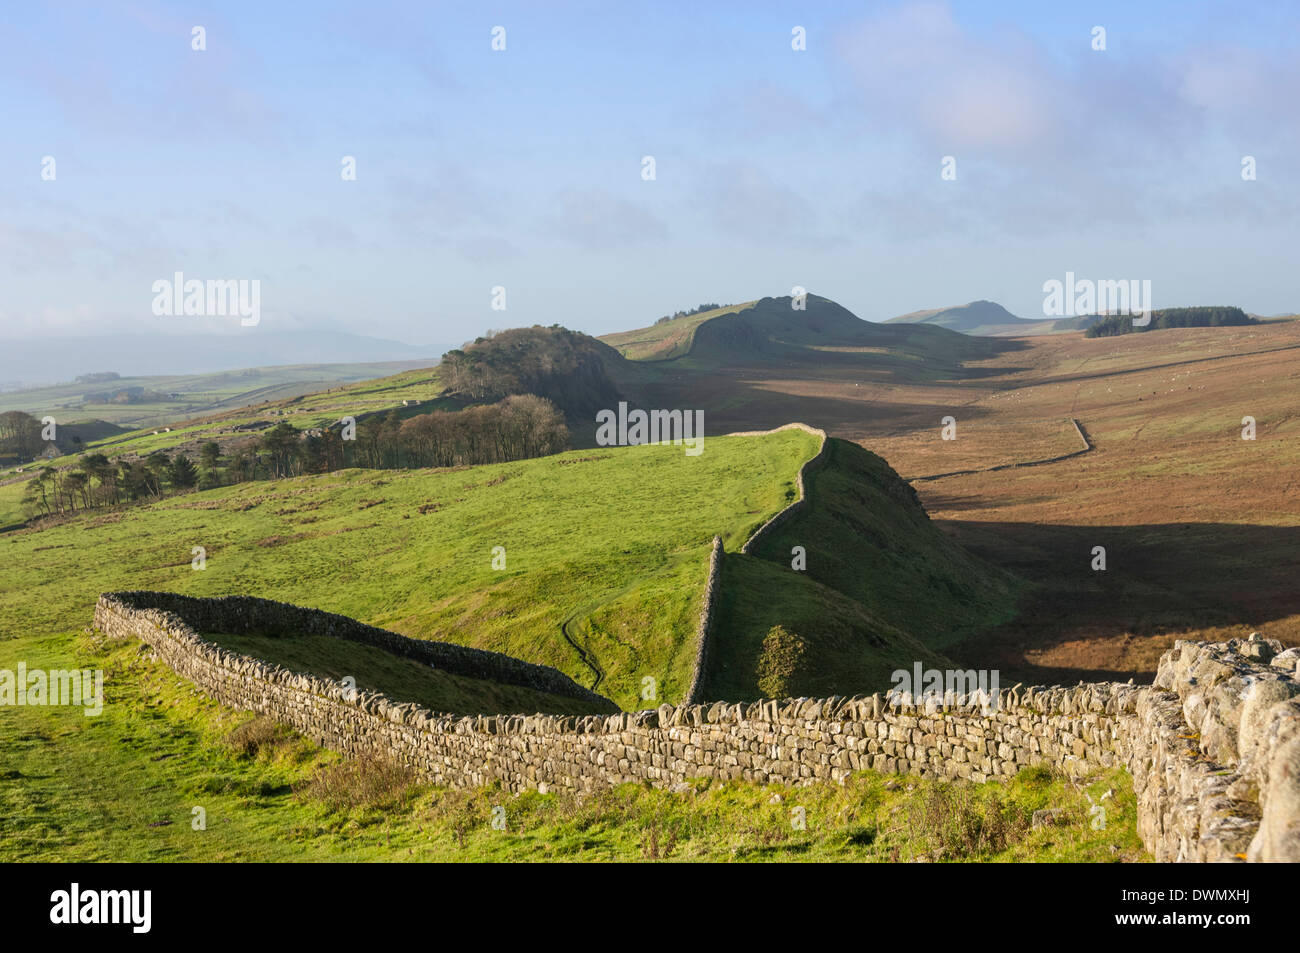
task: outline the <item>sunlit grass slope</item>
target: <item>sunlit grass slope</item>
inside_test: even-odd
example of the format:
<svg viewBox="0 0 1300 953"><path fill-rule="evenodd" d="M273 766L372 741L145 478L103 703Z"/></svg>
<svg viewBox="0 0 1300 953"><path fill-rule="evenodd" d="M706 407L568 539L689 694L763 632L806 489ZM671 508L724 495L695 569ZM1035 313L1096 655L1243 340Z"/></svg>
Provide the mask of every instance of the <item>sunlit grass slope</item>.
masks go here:
<svg viewBox="0 0 1300 953"><path fill-rule="evenodd" d="M160 450L164 451L199 440L218 439L233 427L259 421L288 422L300 430L331 425L347 415L359 419L366 415L396 410L402 414L427 412L445 391L436 368L422 368L380 378L342 384L303 395L283 398L268 393L268 399L239 406L227 412L210 415L175 426L168 432L152 433L162 427L148 427L88 444L86 449L114 456L127 453L145 455ZM403 401L418 402L404 409Z"/></svg>
<svg viewBox="0 0 1300 953"><path fill-rule="evenodd" d="M705 322L723 315L736 313L752 307L756 302L750 301L678 318L631 331L603 335L600 339L615 348L626 358L632 360L655 361L672 359L685 355L691 350L696 330Z"/></svg>
<svg viewBox="0 0 1300 953"><path fill-rule="evenodd" d="M794 496L794 476L817 449L817 437L794 429L760 437L709 438L699 457L671 445L577 451L529 461L453 470L349 471L209 490L113 512L80 516L59 526L0 534L0 634L10 638L79 628L88 624L97 595L115 589L156 589L196 595L249 594L325 609L412 636L467 644L554 667L630 709L642 707L642 678L655 678L657 700L678 701L688 685L712 536L719 533L731 550ZM206 569L193 570L194 547L204 547Z"/></svg>
<svg viewBox="0 0 1300 953"><path fill-rule="evenodd" d="M807 489L810 505L767 537L753 554L788 567L793 546L806 548L808 577L858 601L883 623L902 629L933 649L942 649L981 629L1006 620L1014 611L1016 578L969 554L932 524L911 486L899 477L885 460L852 442L831 439L826 466L812 472Z"/></svg>

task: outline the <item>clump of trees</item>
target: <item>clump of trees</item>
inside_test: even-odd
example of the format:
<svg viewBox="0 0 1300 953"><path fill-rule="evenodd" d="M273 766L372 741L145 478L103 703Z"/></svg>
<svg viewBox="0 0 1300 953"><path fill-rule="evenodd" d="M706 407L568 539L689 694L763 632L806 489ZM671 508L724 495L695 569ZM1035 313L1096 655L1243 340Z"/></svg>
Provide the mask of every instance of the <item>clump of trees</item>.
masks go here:
<svg viewBox="0 0 1300 953"><path fill-rule="evenodd" d="M658 324L665 323L680 318L690 316L708 311L717 310L725 306L716 303L703 303L695 308L688 311L677 311L672 314L663 316L657 319L655 323Z"/></svg>
<svg viewBox="0 0 1300 953"><path fill-rule="evenodd" d="M287 422L280 423L261 436L256 455L247 448L236 454L230 467L235 480L255 478L261 473L275 478L330 471L350 466L384 469L412 467L443 467L507 462L561 452L568 447L569 432L562 413L550 401L532 394L520 394L490 404L470 406L458 411L437 410L403 419L396 411L360 421L354 441L344 441L337 425L318 434L303 435Z"/></svg>
<svg viewBox="0 0 1300 953"><path fill-rule="evenodd" d="M0 458L10 459L19 464L34 460L44 447L44 443L41 438L42 425L37 418L21 411L9 411L0 414Z"/></svg>
<svg viewBox="0 0 1300 953"><path fill-rule="evenodd" d="M77 468L42 467L27 484L21 504L30 517L66 514L132 501L160 499L168 492L187 490L197 485L199 475L194 463L183 454L172 457L162 452L156 452L141 460L109 460L102 452L81 457Z"/></svg>
<svg viewBox="0 0 1300 953"><path fill-rule="evenodd" d="M386 437L401 466L436 467L504 462L558 453L568 446L569 434L563 415L550 401L532 394L511 395L496 404L472 406L459 411L436 411L409 418L398 425L395 432L386 425L381 432L381 440ZM368 447L359 432L360 451Z"/></svg>
<svg viewBox="0 0 1300 953"><path fill-rule="evenodd" d="M1084 337L1093 338L1170 328L1240 326L1259 324L1258 320L1248 315L1238 307L1225 306L1177 308L1156 310L1151 313L1150 323L1144 326L1134 326L1132 314L1118 314L1105 317L1088 326Z"/></svg>
<svg viewBox="0 0 1300 953"><path fill-rule="evenodd" d="M535 395L546 399L573 417L584 417L603 407L612 406L620 397L618 390L606 373L606 361L622 361L621 356L613 349L592 337L555 325L504 330L444 354L439 365L439 374L451 395L476 402L496 401L512 395Z"/></svg>

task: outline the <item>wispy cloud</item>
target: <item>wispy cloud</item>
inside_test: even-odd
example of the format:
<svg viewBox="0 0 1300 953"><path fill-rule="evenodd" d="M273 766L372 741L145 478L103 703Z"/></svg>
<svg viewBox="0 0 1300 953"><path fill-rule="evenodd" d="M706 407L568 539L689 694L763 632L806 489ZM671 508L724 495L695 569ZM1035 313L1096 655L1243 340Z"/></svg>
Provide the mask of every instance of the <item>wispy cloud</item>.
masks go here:
<svg viewBox="0 0 1300 953"><path fill-rule="evenodd" d="M544 232L592 251L619 248L665 239L669 233L665 223L641 204L618 196L605 189L568 189L556 194L539 224Z"/></svg>

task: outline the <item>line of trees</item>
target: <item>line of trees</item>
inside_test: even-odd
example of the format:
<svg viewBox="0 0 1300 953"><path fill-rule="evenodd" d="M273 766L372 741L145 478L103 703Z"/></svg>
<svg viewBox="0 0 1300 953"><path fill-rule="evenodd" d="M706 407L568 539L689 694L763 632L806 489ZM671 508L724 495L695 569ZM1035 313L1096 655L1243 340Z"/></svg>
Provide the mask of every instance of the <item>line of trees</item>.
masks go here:
<svg viewBox="0 0 1300 953"><path fill-rule="evenodd" d="M142 460L111 460L99 452L80 459L78 468L42 467L26 485L22 506L29 517L66 514L133 501L162 498L168 490L181 491L195 487L199 481L198 469L186 455L171 456L157 451Z"/></svg>
<svg viewBox="0 0 1300 953"><path fill-rule="evenodd" d="M569 433L562 414L551 402L534 395L514 395L494 404L473 406L457 411L436 411L403 419L395 411L359 422L354 440L345 440L340 426L307 435L282 421L255 440L224 456L220 445L211 441L200 447L197 463L182 453L174 456L158 451L141 460L111 460L99 452L82 457L75 468L44 467L28 483L22 503L29 517L57 515L132 502L161 499L167 494L264 478L281 478L358 466L373 468L440 467L506 462L556 453L568 448Z"/></svg>
<svg viewBox="0 0 1300 953"><path fill-rule="evenodd" d="M1207 307L1193 307L1156 310L1152 312L1150 323L1144 326L1134 326L1132 314L1110 315L1090 325L1085 332L1085 337L1091 338L1119 335L1168 328L1238 326L1257 324L1258 320L1249 316L1240 307L1222 306Z"/></svg>
<svg viewBox="0 0 1300 953"><path fill-rule="evenodd" d="M403 419L395 410L359 422L354 440L345 440L338 424L318 434L302 434L288 422L280 422L260 437L255 454L250 447L236 452L229 469L234 482L263 475L275 478L325 472L351 466L382 469L413 467L443 467L507 462L561 452L568 447L569 433L563 415L550 401L532 394L512 395L493 404L473 405L457 411L433 411ZM203 468L216 470L216 462L202 456Z"/></svg>
<svg viewBox="0 0 1300 953"><path fill-rule="evenodd" d="M569 432L562 414L550 401L532 394L511 395L496 404L471 406L459 411L437 411L408 418L393 430L387 423L378 437L399 460L399 466L438 467L506 462L558 453L568 447ZM360 450L364 452L370 448L359 433ZM376 447L371 453L385 454L382 447Z"/></svg>
<svg viewBox="0 0 1300 953"><path fill-rule="evenodd" d="M666 323L679 318L690 316L708 311L717 310L724 306L716 303L703 303L695 308L688 311L678 311L670 315L664 315L656 320L656 324Z"/></svg>

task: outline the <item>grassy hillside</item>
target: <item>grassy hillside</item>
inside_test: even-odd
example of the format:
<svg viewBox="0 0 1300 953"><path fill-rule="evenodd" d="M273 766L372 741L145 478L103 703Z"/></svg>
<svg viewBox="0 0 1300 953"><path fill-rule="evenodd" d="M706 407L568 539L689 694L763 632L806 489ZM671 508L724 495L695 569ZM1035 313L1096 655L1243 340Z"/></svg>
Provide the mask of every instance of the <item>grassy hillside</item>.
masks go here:
<svg viewBox="0 0 1300 953"><path fill-rule="evenodd" d="M659 370L659 375L673 375L719 365L736 365L757 362L783 366L789 361L811 361L829 365L866 359L867 364L897 368L929 364L951 371L956 362L991 355L995 347L941 327L924 324L875 324L861 319L829 298L808 294L802 310L794 309L790 296L764 299L679 318L642 329L601 336L634 365L672 362ZM635 373L635 368L611 367L611 372Z"/></svg>
<svg viewBox="0 0 1300 953"><path fill-rule="evenodd" d="M1015 579L966 553L932 525L911 488L882 459L854 444L831 438L826 464L809 475L807 490L810 505L770 534L750 555L732 554L724 560L723 585L719 599L716 662L710 668L705 694L709 699L748 700L762 696L756 674L765 636L777 624L806 644L789 681L787 694L815 696L877 691L890 686L890 673L919 661L928 667L952 667L941 652L969 637L1014 616ZM792 569L792 551L797 545L806 551L806 571Z"/></svg>
<svg viewBox="0 0 1300 953"><path fill-rule="evenodd" d="M414 784L393 770L343 760L257 718L223 708L129 643L108 645L92 636L61 635L0 641L0 667L13 668L20 658L35 668L103 668L108 703L102 715L91 719L70 708L10 708L0 723L0 861L597 861L606 860L859 861L1114 861L1147 859L1135 830L1135 805L1128 777L1118 771L1080 788L1036 768L1022 773L1009 783L947 784L861 772L844 783L799 787L699 781L683 794L630 785L581 798L561 793L511 795L493 787L458 792ZM1085 792L1096 802L1109 787L1106 830L1092 831ZM1033 810L1058 808L1061 823L1032 828ZM491 828L492 808L506 808L506 830ZM806 812L804 831L790 823L796 806ZM194 829L195 807L205 810L205 829Z"/></svg>
<svg viewBox="0 0 1300 953"><path fill-rule="evenodd" d="M784 565L739 553L728 555L724 561L712 657L703 689L704 698L731 701L749 701L771 693L762 691L757 681L765 637L777 624L800 639L806 647L789 677L783 695L812 697L875 692L891 686L890 673L920 660L928 667L950 668L951 663L906 631L884 621L876 612L849 596L790 568L788 559Z"/></svg>
<svg viewBox="0 0 1300 953"><path fill-rule="evenodd" d="M754 529L795 498L794 475L817 450L818 438L801 430L757 436L709 438L699 458L673 446L610 448L485 467L406 471L349 471L202 491L114 512L94 512L42 529L0 535L0 622L7 632L61 630L83 625L99 592L115 589L162 589L197 595L245 593L329 610L415 637L457 642L552 666L630 709L681 698L691 678L710 540L716 532L726 545L713 663L705 683L710 697L738 700L758 697L758 659L764 636L778 624L805 640L809 648L787 694L850 694L887 688L891 671L919 662L940 666L944 647L1010 617L1013 596L1009 579L964 553L932 527L910 488L879 458L852 444L832 439L827 464L808 481L811 508L787 524L752 556L737 552ZM807 549L808 572L789 569L791 546ZM205 547L206 569L190 568L194 546ZM654 678L655 699L641 697L644 678Z"/></svg>
<svg viewBox="0 0 1300 953"><path fill-rule="evenodd" d="M10 477L8 482L0 483L0 529L23 523L25 518L21 502L25 487L25 479Z"/></svg>
<svg viewBox="0 0 1300 953"><path fill-rule="evenodd" d="M798 544L808 550L807 576L858 601L882 622L912 634L933 649L951 645L982 628L1007 620L1014 610L1014 578L974 558L942 534L930 521L911 486L897 475L883 459L853 443L832 438L827 466L813 472L808 487L810 506L775 530L753 554L788 567L791 549Z"/></svg>
<svg viewBox="0 0 1300 953"><path fill-rule="evenodd" d="M753 306L758 302L750 301L712 310L684 316L643 328L599 336L601 340L617 349L626 359L642 361L657 361L674 359L690 352L696 331L705 322L724 315L737 313Z"/></svg>
<svg viewBox="0 0 1300 953"><path fill-rule="evenodd" d="M680 446L647 446L574 452L517 463L447 470L351 471L272 482L248 483L75 518L58 526L0 534L0 633L9 636L71 630L86 625L99 592L116 589L159 589L196 595L251 594L334 611L411 636L459 642L555 667L627 707L643 707L638 694L643 676L656 679L659 698L676 702L687 687L694 656L694 637L712 536L720 533L732 550L792 497L795 473L817 450L817 438L799 430L758 437L708 439L703 455L688 458ZM194 546L206 547L206 570L190 568ZM504 548L506 569L493 569L494 547Z"/></svg>
<svg viewBox="0 0 1300 953"><path fill-rule="evenodd" d="M226 412L189 420L165 433L158 427L143 428L89 444L86 450L102 452L112 457L123 454L146 455L157 450L173 452L183 449L193 454L201 443L211 440L223 443L256 435L258 425L270 426L284 419L300 430L336 423L342 416L362 417L395 409L402 415L426 412L434 407L444 391L436 368L422 368L375 379L362 380L308 393L251 403Z"/></svg>

